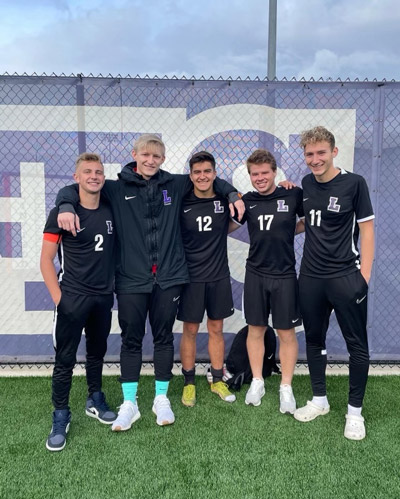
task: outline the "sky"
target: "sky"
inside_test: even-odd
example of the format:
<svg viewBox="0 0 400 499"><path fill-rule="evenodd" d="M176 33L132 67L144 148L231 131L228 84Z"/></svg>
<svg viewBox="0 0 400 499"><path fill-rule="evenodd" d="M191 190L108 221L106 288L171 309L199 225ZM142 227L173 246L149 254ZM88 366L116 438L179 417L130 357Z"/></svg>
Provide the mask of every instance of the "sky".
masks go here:
<svg viewBox="0 0 400 499"><path fill-rule="evenodd" d="M265 78L267 73L268 26L268 0L0 0L0 74L43 74L135 76L229 78ZM278 0L277 53L277 79L355 79L400 80L400 8L398 0Z"/></svg>

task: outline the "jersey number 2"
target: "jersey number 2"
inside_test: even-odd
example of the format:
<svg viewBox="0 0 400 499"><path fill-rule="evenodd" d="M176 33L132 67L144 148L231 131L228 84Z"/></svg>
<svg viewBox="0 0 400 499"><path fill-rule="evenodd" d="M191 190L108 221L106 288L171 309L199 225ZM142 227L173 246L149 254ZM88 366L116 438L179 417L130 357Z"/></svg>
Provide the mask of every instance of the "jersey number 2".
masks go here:
<svg viewBox="0 0 400 499"><path fill-rule="evenodd" d="M95 247L95 251L103 251L103 247L102 246L104 239L102 234L97 234L94 239L96 243Z"/></svg>

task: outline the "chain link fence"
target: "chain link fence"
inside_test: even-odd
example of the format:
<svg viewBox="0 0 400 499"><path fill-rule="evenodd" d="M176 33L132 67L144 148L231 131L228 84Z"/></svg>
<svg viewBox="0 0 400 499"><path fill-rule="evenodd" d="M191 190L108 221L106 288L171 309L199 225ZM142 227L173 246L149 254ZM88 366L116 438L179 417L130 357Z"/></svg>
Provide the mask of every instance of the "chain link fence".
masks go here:
<svg viewBox="0 0 400 499"><path fill-rule="evenodd" d="M396 163L400 150L400 82L336 82L211 80L21 76L2 76L0 80L0 287L1 296L0 363L47 363L53 360L52 331L53 306L39 272L39 258L44 224L59 189L71 182L75 158L83 151L98 152L104 160L107 178L115 178L122 165L130 161L133 141L144 133L158 133L167 145L165 169L174 173L188 172L188 160L193 153L206 149L216 156L218 176L231 182L244 193L251 188L245 164L246 158L258 147L268 148L277 158L279 180L287 177L299 185L307 170L299 144L300 131L322 124L335 134L339 151L336 165L364 176L369 186L376 215L376 259L370 286L368 327L372 361L390 364L400 361L400 344L397 315L400 304L400 280L398 266L400 258L400 202L397 194L400 189L400 175ZM241 312L245 262L248 250L247 228L243 227L229 237L229 254L235 309L235 314L224 322L228 349L235 333L244 325ZM335 318L332 317L327 346L329 362L347 361L347 351ZM118 362L120 341L117 314L115 310L107 357L108 362ZM199 334L198 361L207 361L207 334ZM152 334L145 334L144 357L148 362L152 357ZM304 332L298 327L300 349L299 360L305 360ZM303 238L302 234L296 238L297 264L301 259ZM179 349L181 323L175 322L176 353ZM79 358L83 358L85 345L80 345ZM201 333L207 328L202 323Z"/></svg>

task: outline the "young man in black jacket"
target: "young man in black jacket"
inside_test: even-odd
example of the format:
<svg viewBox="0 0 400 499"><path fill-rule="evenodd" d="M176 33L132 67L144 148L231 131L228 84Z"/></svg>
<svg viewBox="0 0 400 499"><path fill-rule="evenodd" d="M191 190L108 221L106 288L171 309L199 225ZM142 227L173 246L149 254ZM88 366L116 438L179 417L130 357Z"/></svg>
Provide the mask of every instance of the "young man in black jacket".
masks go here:
<svg viewBox="0 0 400 499"><path fill-rule="evenodd" d="M116 271L116 290L118 301L119 321L122 332L121 361L121 381L124 400L116 420L111 427L113 431L127 431L140 416L136 396L142 361L142 345L147 314L151 325L154 343L154 363L156 384L153 411L157 417L157 425L171 425L175 419L167 395L168 385L171 378L174 352L172 328L174 323L182 285L189 282L189 278L182 241L179 220L182 199L191 187L189 175L170 174L160 168L165 159L165 146L161 139L154 135L143 135L135 142L132 154L134 161L123 168L117 181L106 181L103 193L112 206L119 243L119 252ZM233 187L220 179L216 179L216 188L225 196L231 193L239 214L243 213L243 204ZM59 223L65 229L74 232L79 228L79 221L70 213L59 214ZM76 203L76 191L71 185L60 191L56 204ZM62 211L72 210L67 205Z"/></svg>

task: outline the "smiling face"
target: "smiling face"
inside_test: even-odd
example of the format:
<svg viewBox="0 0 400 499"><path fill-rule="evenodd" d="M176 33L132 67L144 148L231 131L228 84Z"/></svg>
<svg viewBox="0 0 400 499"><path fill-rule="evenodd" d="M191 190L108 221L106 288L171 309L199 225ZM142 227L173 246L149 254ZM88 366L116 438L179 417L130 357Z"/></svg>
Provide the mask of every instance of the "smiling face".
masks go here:
<svg viewBox="0 0 400 499"><path fill-rule="evenodd" d="M275 183L276 173L277 172L272 169L272 165L269 163L264 163L260 164L248 164L250 179L253 186L259 194L263 195L267 195L271 194L275 191L276 187Z"/></svg>
<svg viewBox="0 0 400 499"><path fill-rule="evenodd" d="M194 186L194 192L196 196L201 197L211 197L214 195L213 186L214 179L216 178L216 172L212 164L208 160L203 162L199 162L194 164L191 169L190 176Z"/></svg>
<svg viewBox="0 0 400 499"><path fill-rule="evenodd" d="M304 153L306 163L312 173L318 182L328 182L337 175L337 171L333 163L334 158L338 155L338 151L337 147L332 148L328 141L322 141L318 142L305 144Z"/></svg>
<svg viewBox="0 0 400 499"><path fill-rule="evenodd" d="M161 146L157 144L148 143L148 144L141 146L137 151L133 150L132 155L137 164L137 173L141 175L145 180L148 180L158 172L165 159L164 153Z"/></svg>
<svg viewBox="0 0 400 499"><path fill-rule="evenodd" d="M96 161L80 161L73 176L75 180L79 185L80 189L89 194L95 194L99 193L103 186L105 181L104 169L102 164Z"/></svg>

